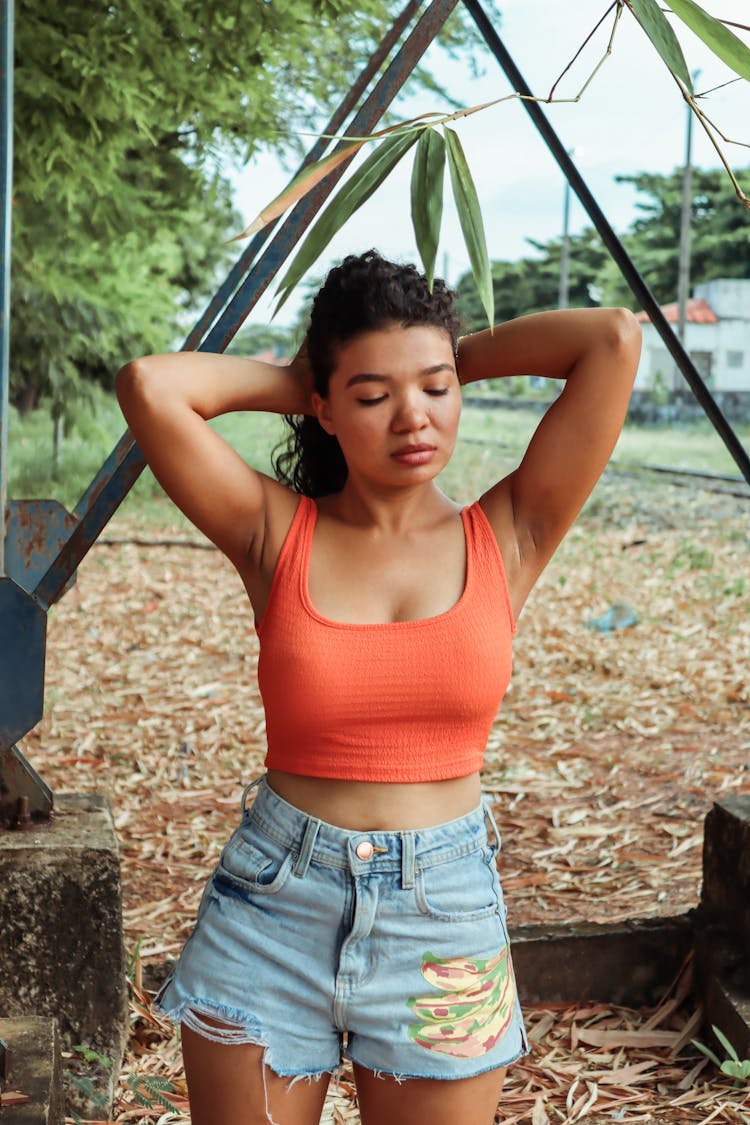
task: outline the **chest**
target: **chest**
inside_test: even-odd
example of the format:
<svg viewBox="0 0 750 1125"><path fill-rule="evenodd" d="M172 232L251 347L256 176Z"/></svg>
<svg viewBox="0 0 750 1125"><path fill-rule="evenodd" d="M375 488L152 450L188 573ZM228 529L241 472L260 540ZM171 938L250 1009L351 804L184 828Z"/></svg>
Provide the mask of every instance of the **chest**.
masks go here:
<svg viewBox="0 0 750 1125"><path fill-rule="evenodd" d="M362 624L414 621L438 616L448 611L460 600L466 583L467 567L467 548L462 519L458 518L440 529L401 536L387 536L354 530L335 534L322 522L316 527L310 548L306 592L315 611L329 620Z"/></svg>

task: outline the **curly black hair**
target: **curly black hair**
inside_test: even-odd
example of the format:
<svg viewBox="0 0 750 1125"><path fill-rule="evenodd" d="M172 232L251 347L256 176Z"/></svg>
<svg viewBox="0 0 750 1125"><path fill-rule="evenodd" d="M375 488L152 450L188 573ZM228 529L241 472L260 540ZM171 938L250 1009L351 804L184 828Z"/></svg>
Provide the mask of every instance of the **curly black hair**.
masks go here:
<svg viewBox="0 0 750 1125"><path fill-rule="evenodd" d="M350 255L331 270L313 302L306 342L315 390L323 397L327 397L329 380L335 365L337 348L361 334L396 324L406 327L426 325L440 328L447 332L455 352L459 328L455 294L442 279L435 279L431 291L425 277L414 266L394 263L384 258L374 249L359 255ZM292 432L274 452L273 465L279 479L299 493L315 498L340 491L347 480L348 469L337 438L326 433L314 416L284 416Z"/></svg>

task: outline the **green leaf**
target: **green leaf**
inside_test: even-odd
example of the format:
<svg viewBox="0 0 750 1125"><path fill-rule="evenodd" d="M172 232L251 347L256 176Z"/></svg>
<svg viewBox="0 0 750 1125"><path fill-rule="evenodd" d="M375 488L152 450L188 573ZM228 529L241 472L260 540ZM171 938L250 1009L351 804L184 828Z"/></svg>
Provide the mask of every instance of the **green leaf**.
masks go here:
<svg viewBox="0 0 750 1125"><path fill-rule="evenodd" d="M741 77L750 80L750 49L727 27L708 13L692 0L669 0L672 10L716 55Z"/></svg>
<svg viewBox="0 0 750 1125"><path fill-rule="evenodd" d="M720 1028L715 1025L712 1025L712 1031L725 1050L729 1057L736 1062L740 1060L735 1049L731 1043L723 1033Z"/></svg>
<svg viewBox="0 0 750 1125"><path fill-rule="evenodd" d="M680 79L690 92L692 92L692 81L680 45L674 32L656 0L626 0L629 6L668 68Z"/></svg>
<svg viewBox="0 0 750 1125"><path fill-rule="evenodd" d="M722 1064L715 1053L698 1040L692 1039L691 1043L713 1063L716 1067L720 1069Z"/></svg>
<svg viewBox="0 0 750 1125"><path fill-rule="evenodd" d="M411 184L411 200L412 218L416 241L430 289L432 289L443 207L443 182L446 153L445 142L441 134L432 128L426 128L420 137L415 155Z"/></svg>
<svg viewBox="0 0 750 1125"><path fill-rule="evenodd" d="M725 1060L721 1066L721 1072L730 1077L737 1079L746 1079L750 1078L750 1058L740 1061Z"/></svg>
<svg viewBox="0 0 750 1125"><path fill-rule="evenodd" d="M417 140L422 129L411 128L390 136L377 147L335 196L309 233L278 287L277 292L281 297L274 311L275 316L295 286L347 220L373 193L400 159Z"/></svg>
<svg viewBox="0 0 750 1125"><path fill-rule="evenodd" d="M475 186L458 135L447 127L445 133L449 171L458 214L474 278L481 301L491 328L494 321L494 295L483 221Z"/></svg>

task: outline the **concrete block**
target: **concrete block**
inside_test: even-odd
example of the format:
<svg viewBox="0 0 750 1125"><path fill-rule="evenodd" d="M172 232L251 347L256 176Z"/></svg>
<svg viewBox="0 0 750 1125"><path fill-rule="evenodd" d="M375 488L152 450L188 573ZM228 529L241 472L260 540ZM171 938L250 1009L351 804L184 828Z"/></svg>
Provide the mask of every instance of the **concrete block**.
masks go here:
<svg viewBox="0 0 750 1125"><path fill-rule="evenodd" d="M583 923L511 927L510 934L514 964L521 1003L568 1002L586 1000L635 1006L654 1004L674 978L693 945L693 921L691 913L677 916L649 919L633 919L611 924Z"/></svg>
<svg viewBox="0 0 750 1125"><path fill-rule="evenodd" d="M0 1014L16 1018L30 1013L57 1019L63 1049L85 1045L114 1060L110 1072L101 1067L96 1077L97 1097L109 1094L122 1057L127 1029L126 965L123 942L119 855L109 804L102 795L57 795L55 815L49 827L32 827L29 831L0 832Z"/></svg>
<svg viewBox="0 0 750 1125"><path fill-rule="evenodd" d="M3 1125L62 1125L63 1113L61 1094L60 1053L56 1023L53 1019L35 1018L0 1019L0 1036L8 1045L8 1059L6 1088L28 1096L29 1101L24 1104L5 1107L0 1116Z"/></svg>
<svg viewBox="0 0 750 1125"><path fill-rule="evenodd" d="M704 1008L706 1029L715 1024L724 1033L740 1056L750 1057L750 796L737 796L716 802L706 818L703 857L703 883L697 919L695 949L695 991ZM717 1054L723 1058L723 1049L717 1046Z"/></svg>
<svg viewBox="0 0 750 1125"><path fill-rule="evenodd" d="M706 1027L715 1026L719 1027L735 1049L740 1058L750 1058L750 992L745 985L737 985L733 980L710 974L706 977L703 997ZM716 1050L720 1058L724 1057L724 1049L717 1043Z"/></svg>
<svg viewBox="0 0 750 1125"><path fill-rule="evenodd" d="M703 856L703 884L701 898L701 912L713 923L724 921L745 949L750 949L750 795L725 798L715 804L706 817Z"/></svg>

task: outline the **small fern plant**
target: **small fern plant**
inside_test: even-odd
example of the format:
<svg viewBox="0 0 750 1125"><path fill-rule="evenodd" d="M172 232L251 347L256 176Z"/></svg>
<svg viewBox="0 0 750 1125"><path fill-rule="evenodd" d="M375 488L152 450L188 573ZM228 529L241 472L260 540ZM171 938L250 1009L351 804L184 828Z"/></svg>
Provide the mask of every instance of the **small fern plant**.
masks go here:
<svg viewBox="0 0 750 1125"><path fill-rule="evenodd" d="M178 1113L177 1107L169 1100L167 1095L176 1092L173 1084L168 1079L154 1075L130 1074L127 1079L127 1084L136 1103L148 1109L162 1107L173 1113Z"/></svg>

